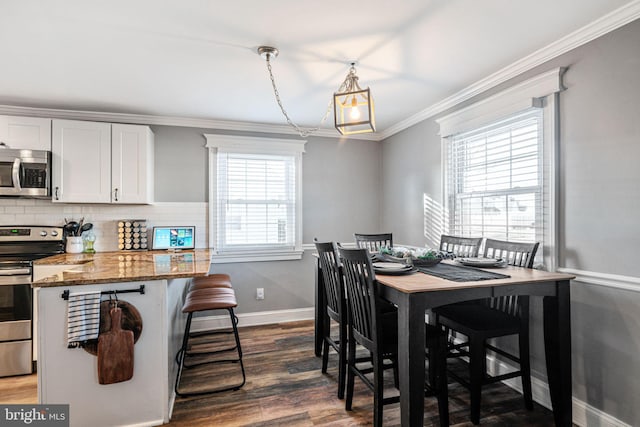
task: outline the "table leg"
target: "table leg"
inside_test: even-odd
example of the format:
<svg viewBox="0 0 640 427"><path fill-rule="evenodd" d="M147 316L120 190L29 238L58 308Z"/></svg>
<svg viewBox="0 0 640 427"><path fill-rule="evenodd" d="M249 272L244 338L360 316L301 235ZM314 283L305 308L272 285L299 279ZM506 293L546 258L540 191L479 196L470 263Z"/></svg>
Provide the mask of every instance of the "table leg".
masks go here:
<svg viewBox="0 0 640 427"><path fill-rule="evenodd" d="M321 357L323 341L326 312L325 306L326 306L324 290L323 276L322 273L319 260L316 261L315 282L315 323L314 327L315 335L315 344L314 349L316 357Z"/></svg>
<svg viewBox="0 0 640 427"><path fill-rule="evenodd" d="M571 349L570 304L570 298L569 281L557 281L556 286L556 297L544 297L544 331L545 351L549 388L556 426L572 427L572 394Z"/></svg>
<svg viewBox="0 0 640 427"><path fill-rule="evenodd" d="M420 294L410 294L406 293L401 295L401 300L398 306L398 356L401 417L401 425L406 427L423 425L424 413L425 356L425 310L419 302Z"/></svg>

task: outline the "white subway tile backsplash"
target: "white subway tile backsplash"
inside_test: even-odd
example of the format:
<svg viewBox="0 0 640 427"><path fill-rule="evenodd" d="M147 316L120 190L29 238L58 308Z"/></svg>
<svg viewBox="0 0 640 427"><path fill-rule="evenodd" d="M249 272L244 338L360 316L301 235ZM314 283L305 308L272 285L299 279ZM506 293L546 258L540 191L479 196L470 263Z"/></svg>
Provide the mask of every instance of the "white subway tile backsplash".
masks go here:
<svg viewBox="0 0 640 427"><path fill-rule="evenodd" d="M0 199L0 225L34 225L63 226L65 218L69 220L78 220L83 217L85 221L94 224L93 230L96 235L95 251L117 251L117 222L122 219L146 219L150 237L153 226L168 226L175 225L196 227L196 247L201 248L208 247L208 204L204 202L198 203L180 203L172 202L149 205L81 205L59 204L44 200L34 199Z"/></svg>
<svg viewBox="0 0 640 427"><path fill-rule="evenodd" d="M24 214L25 212L25 207L23 206L6 206L4 209L4 213L9 214Z"/></svg>

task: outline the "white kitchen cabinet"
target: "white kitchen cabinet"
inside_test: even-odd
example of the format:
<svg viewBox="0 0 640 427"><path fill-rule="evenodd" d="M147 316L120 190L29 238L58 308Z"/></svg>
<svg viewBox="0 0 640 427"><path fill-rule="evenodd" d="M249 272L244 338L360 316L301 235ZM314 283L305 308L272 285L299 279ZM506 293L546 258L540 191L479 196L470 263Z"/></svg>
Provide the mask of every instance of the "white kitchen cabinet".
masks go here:
<svg viewBox="0 0 640 427"><path fill-rule="evenodd" d="M0 143L3 143L6 147L14 149L46 150L51 151L51 119L28 117L0 115Z"/></svg>
<svg viewBox="0 0 640 427"><path fill-rule="evenodd" d="M153 134L147 126L64 120L53 120L52 153L52 185L54 202L71 203L114 203L143 204L152 202L153 194Z"/></svg>
<svg viewBox="0 0 640 427"><path fill-rule="evenodd" d="M153 172L153 134L149 127L137 125L113 124L112 129L111 154L111 169L112 203L143 204L150 204L153 200L153 183L154 179Z"/></svg>
<svg viewBox="0 0 640 427"><path fill-rule="evenodd" d="M111 203L111 124L85 121L54 120L52 126L52 196L54 202Z"/></svg>

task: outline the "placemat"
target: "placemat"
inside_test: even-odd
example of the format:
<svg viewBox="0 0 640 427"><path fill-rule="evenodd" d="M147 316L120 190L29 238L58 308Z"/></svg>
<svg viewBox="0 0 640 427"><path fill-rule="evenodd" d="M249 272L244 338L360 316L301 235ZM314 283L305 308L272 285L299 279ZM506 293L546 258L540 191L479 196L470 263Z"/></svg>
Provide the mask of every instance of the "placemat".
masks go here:
<svg viewBox="0 0 640 427"><path fill-rule="evenodd" d="M459 282L476 281L496 279L509 278L509 275L502 274L483 270L471 267L440 263L431 267L417 267L417 270L423 273L452 281Z"/></svg>

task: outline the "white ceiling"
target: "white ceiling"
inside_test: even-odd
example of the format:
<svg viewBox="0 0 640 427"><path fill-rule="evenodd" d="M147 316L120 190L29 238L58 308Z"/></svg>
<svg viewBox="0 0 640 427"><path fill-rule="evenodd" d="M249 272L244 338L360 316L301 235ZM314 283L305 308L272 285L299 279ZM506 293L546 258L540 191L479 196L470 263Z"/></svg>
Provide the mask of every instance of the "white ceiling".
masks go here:
<svg viewBox="0 0 640 427"><path fill-rule="evenodd" d="M376 105L378 131L383 131L393 126L614 11L639 0L421 0L316 1L294 0L179 1L159 0L62 1L1 0L0 13L0 104L8 105L249 122L281 125L285 123L273 96L265 62L255 51L260 44L278 47L281 55L272 62L276 81L285 106L293 120L304 126L317 126L332 95L347 74L349 61L356 60L361 86L370 86ZM331 128L333 119L331 114L324 127Z"/></svg>

